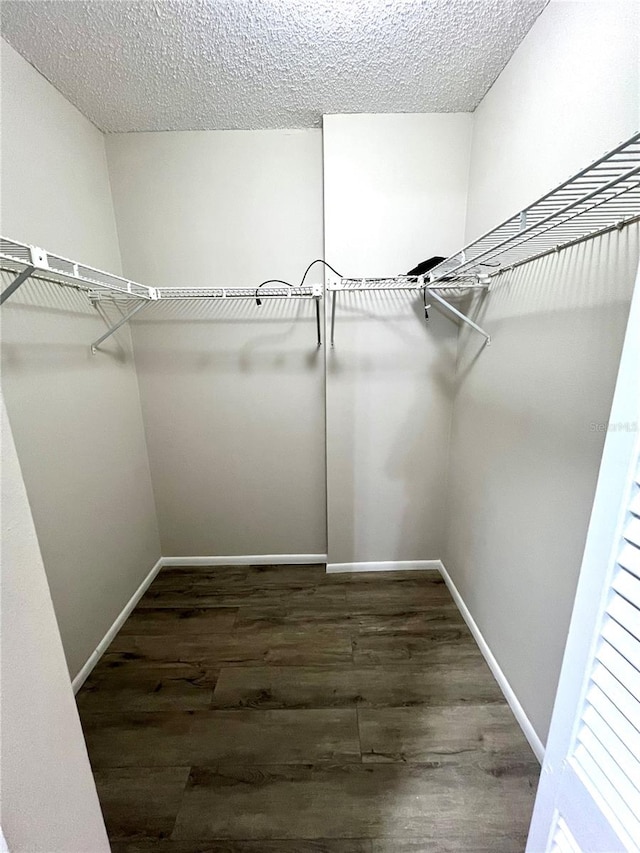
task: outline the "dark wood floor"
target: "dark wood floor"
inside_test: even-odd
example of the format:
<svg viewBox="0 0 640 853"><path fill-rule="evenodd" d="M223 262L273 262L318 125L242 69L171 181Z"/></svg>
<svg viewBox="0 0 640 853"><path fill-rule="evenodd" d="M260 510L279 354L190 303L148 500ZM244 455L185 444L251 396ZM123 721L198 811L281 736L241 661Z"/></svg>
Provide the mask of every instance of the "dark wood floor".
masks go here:
<svg viewBox="0 0 640 853"><path fill-rule="evenodd" d="M437 573L326 575L323 566L164 568L76 697L113 853L455 853L515 853L524 849L539 767L443 582Z"/></svg>

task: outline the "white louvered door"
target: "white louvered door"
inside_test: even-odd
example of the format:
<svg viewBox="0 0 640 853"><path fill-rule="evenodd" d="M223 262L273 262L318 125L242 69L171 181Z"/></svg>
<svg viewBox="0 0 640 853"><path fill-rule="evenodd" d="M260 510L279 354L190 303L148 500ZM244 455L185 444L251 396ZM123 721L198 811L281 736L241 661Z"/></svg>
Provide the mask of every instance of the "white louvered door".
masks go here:
<svg viewBox="0 0 640 853"><path fill-rule="evenodd" d="M640 378L640 288L637 282L620 366L566 650L527 848L528 853L617 853L621 851L640 851Z"/></svg>
<svg viewBox="0 0 640 853"><path fill-rule="evenodd" d="M636 474L630 487L629 502L615 566L579 721L574 746L569 755L568 769L591 794L623 845L604 849L640 849L640 549L640 472L636 453L635 467ZM569 774L568 783L574 783Z"/></svg>

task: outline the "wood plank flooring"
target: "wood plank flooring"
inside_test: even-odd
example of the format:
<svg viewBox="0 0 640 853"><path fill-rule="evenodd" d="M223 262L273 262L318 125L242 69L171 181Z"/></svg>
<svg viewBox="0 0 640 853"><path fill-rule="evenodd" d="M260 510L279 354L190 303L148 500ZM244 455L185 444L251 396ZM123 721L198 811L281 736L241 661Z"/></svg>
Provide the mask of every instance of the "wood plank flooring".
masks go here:
<svg viewBox="0 0 640 853"><path fill-rule="evenodd" d="M159 574L76 697L113 853L519 853L524 847L540 768L438 573L326 575L324 566L167 567Z"/></svg>

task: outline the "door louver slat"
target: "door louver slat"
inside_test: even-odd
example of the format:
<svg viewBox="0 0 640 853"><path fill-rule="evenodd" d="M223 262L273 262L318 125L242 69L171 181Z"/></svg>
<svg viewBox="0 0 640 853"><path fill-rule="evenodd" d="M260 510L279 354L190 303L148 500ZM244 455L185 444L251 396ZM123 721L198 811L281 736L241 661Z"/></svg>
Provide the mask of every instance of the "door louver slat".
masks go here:
<svg viewBox="0 0 640 853"><path fill-rule="evenodd" d="M621 712L630 723L640 732L640 703L611 673L607 668L600 664L596 666L592 676L592 680Z"/></svg>
<svg viewBox="0 0 640 853"><path fill-rule="evenodd" d="M640 549L630 543L626 543L622 549L618 560L619 564L640 579Z"/></svg>
<svg viewBox="0 0 640 853"><path fill-rule="evenodd" d="M572 834L563 818L559 816L556 826L553 838L553 842L552 853L581 853L580 849Z"/></svg>
<svg viewBox="0 0 640 853"><path fill-rule="evenodd" d="M582 744L603 773L615 787L621 797L634 814L640 814L640 793L621 770L619 766L607 748L605 748L588 726L583 725L578 734L578 740Z"/></svg>
<svg viewBox="0 0 640 853"><path fill-rule="evenodd" d="M602 621L593 665L577 732L576 745L569 761L614 827L618 826L640 849L640 516L640 490L636 481L631 488L608 599Z"/></svg>
<svg viewBox="0 0 640 853"><path fill-rule="evenodd" d="M640 847L640 822L621 797L615 784L610 781L594 760L583 744L579 743L572 758L572 762L579 774L590 788L595 789L595 795L600 802L604 812L615 822L620 821L624 826L626 831L636 844Z"/></svg>
<svg viewBox="0 0 640 853"><path fill-rule="evenodd" d="M621 655L611 646L607 642L603 642L598 650L597 657L605 666L632 695L638 701L636 697L640 697L640 673Z"/></svg>
<svg viewBox="0 0 640 853"><path fill-rule="evenodd" d="M628 521L623 534L625 540L632 543L637 547L640 547L640 518L634 515L630 515L629 521Z"/></svg>
<svg viewBox="0 0 640 853"><path fill-rule="evenodd" d="M610 726L592 706L589 706L583 716L583 724L597 739L600 745L606 750L625 776L624 785L627 781L634 787L629 789L630 794L634 796L634 802L637 802L640 810L640 762L614 732Z"/></svg>
<svg viewBox="0 0 640 853"><path fill-rule="evenodd" d="M609 724L617 736L626 744L633 754L640 755L640 733L626 716L596 684L592 684L586 699Z"/></svg>
<svg viewBox="0 0 640 853"><path fill-rule="evenodd" d="M640 621L637 608L636 608L619 595L614 595L610 601L607 609L607 613L635 637L640 640Z"/></svg>
<svg viewBox="0 0 640 853"><path fill-rule="evenodd" d="M612 585L614 589L636 607L640 609L640 580L626 570L622 569L616 574Z"/></svg>
<svg viewBox="0 0 640 853"><path fill-rule="evenodd" d="M607 618L602 630L602 635L607 642L614 648L631 664L638 670L640 670L640 641L631 633L612 619Z"/></svg>

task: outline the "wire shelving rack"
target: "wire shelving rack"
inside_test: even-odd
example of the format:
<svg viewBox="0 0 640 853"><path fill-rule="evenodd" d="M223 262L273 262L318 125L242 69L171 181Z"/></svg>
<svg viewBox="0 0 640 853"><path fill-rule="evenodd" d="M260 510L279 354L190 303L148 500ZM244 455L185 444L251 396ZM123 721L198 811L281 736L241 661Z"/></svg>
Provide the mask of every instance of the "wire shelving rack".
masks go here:
<svg viewBox="0 0 640 853"><path fill-rule="evenodd" d="M353 278L329 278L325 289L320 285L296 287L260 287L260 299L315 300L318 345L321 343L319 303L325 290L331 294L331 344L334 340L336 297L339 292L414 290L423 292L427 317L427 294L490 341L490 335L448 300L453 297L489 289L493 278L520 265L640 220L640 134L639 132L492 230L471 242L421 277ZM93 350L148 303L166 300L202 300L257 299L255 288L175 288L153 288L46 251L37 247L0 237L0 270L13 274L14 278L0 295L1 305L28 279L51 282L84 290L95 305L104 299L133 300L134 308L91 345Z"/></svg>
<svg viewBox="0 0 640 853"><path fill-rule="evenodd" d="M95 353L99 345L143 308L151 302L185 300L254 300L258 299L315 300L317 343L321 345L320 313L319 302L323 295L322 285L267 287L253 288L225 287L179 288L175 287L153 288L46 251L37 247L0 237L0 270L15 275L14 280L0 293L0 304L4 303L27 279L48 282L84 291L94 305L105 300L121 300L135 302L134 307L130 310L102 336L91 344L91 350Z"/></svg>
<svg viewBox="0 0 640 853"><path fill-rule="evenodd" d="M490 343L490 335L449 302L445 297L456 297L470 292L474 289L489 290L492 278L528 262L640 220L640 132L619 145L501 224L470 243L419 278L400 277L377 279L342 279L331 282L327 289L332 292L331 321L332 334L335 326L335 294L341 292L395 290L424 290L460 319L482 334Z"/></svg>

